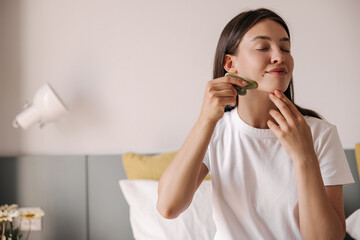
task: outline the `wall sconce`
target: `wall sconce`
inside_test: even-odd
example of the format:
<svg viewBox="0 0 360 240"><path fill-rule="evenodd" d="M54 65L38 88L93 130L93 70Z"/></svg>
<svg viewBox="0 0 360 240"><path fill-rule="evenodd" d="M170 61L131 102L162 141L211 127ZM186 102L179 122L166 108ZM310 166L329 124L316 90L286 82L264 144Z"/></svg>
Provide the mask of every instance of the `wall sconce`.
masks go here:
<svg viewBox="0 0 360 240"><path fill-rule="evenodd" d="M37 123L39 124L40 128L44 127L46 123L55 120L62 115L68 111L65 106L55 92L48 83L45 83L36 93L32 104L26 103L24 107L25 110L16 116L15 120L13 122L13 127L16 128L28 129L28 128Z"/></svg>

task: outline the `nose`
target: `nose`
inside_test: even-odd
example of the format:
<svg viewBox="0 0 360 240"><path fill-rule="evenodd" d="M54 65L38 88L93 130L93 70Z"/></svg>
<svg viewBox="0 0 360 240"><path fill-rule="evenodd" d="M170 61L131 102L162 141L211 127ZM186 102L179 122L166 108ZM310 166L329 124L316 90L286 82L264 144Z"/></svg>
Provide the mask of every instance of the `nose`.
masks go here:
<svg viewBox="0 0 360 240"><path fill-rule="evenodd" d="M277 64L281 63L280 64L285 62L285 57L283 53L282 53L280 49L279 49L275 51L274 51L271 59L271 63L273 64Z"/></svg>

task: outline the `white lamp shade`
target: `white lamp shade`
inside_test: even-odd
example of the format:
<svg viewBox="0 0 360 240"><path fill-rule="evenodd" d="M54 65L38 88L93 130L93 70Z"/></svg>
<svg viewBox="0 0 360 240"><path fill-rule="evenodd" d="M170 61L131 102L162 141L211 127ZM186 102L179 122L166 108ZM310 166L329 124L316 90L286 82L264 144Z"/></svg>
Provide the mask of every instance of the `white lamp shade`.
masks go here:
<svg viewBox="0 0 360 240"><path fill-rule="evenodd" d="M37 123L43 124L55 120L63 114L67 112L65 105L61 101L49 84L45 83L36 93L32 104L22 112L16 116L15 121L14 119L13 126L16 128L20 127L26 129L33 125Z"/></svg>

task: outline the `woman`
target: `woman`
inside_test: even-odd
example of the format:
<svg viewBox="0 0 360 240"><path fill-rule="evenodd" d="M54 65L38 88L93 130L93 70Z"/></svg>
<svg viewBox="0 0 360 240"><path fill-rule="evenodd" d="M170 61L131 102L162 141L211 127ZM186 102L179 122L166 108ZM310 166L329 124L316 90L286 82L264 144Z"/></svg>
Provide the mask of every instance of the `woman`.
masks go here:
<svg viewBox="0 0 360 240"><path fill-rule="evenodd" d="M352 183L353 179L335 126L322 119L313 111L300 108L293 103L293 90L292 75L294 64L291 54L290 34L286 23L275 13L267 9L258 9L241 13L228 23L221 34L216 51L214 67L214 79L207 83L202 109L198 119L178 153L161 177L159 184L157 208L161 215L167 218L175 218L189 206L195 192L209 171L212 178L214 220L217 227L216 239L343 239L346 232L342 193L342 185ZM248 90L246 96L238 96L234 85L245 87L247 82L234 77L223 77L226 72L257 81L258 87L254 90Z"/></svg>

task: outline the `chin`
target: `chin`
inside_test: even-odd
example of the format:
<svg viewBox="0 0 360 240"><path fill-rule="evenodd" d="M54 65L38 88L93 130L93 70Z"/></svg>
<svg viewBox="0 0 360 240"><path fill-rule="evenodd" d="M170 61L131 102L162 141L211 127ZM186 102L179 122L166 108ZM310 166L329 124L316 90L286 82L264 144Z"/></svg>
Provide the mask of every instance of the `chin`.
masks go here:
<svg viewBox="0 0 360 240"><path fill-rule="evenodd" d="M281 87L275 87L271 88L262 89L264 88L258 88L259 91L263 91L269 93L274 93L276 89L277 90L278 90L284 93L285 92L287 88Z"/></svg>
<svg viewBox="0 0 360 240"><path fill-rule="evenodd" d="M276 90L280 90L281 92L285 92L289 85L291 79L285 78L275 78L271 79L267 79L267 81L264 81L258 82L258 89L261 90L268 92L273 92Z"/></svg>
<svg viewBox="0 0 360 240"><path fill-rule="evenodd" d="M270 93L271 91L272 93L276 90L280 90L278 91L284 92L286 91L289 85L288 84L284 86L283 84L279 85L281 84L277 85L274 85L270 86L262 87L262 90L266 91ZM259 86L259 90L261 90L261 86Z"/></svg>

